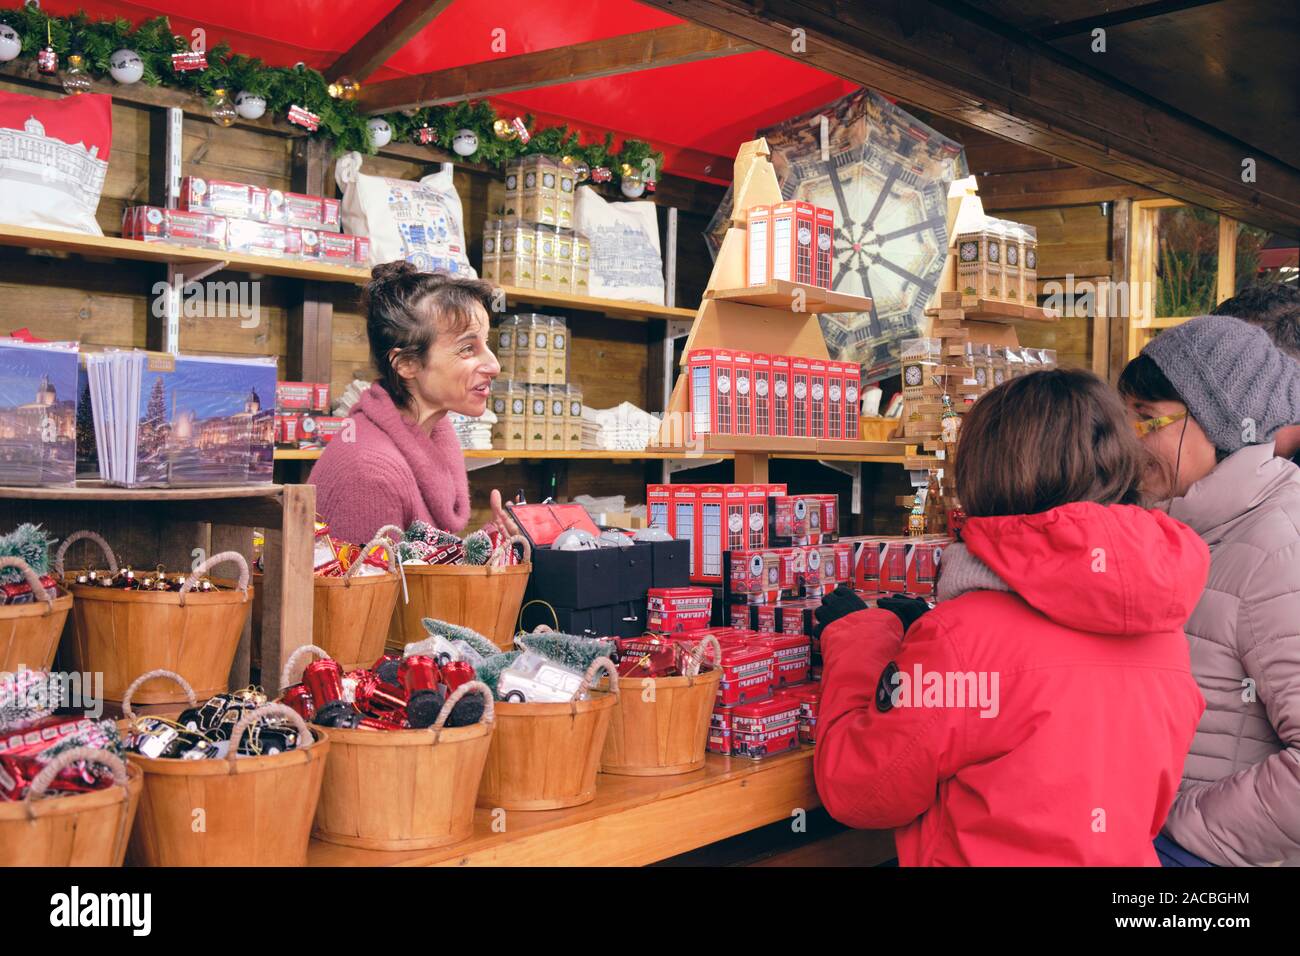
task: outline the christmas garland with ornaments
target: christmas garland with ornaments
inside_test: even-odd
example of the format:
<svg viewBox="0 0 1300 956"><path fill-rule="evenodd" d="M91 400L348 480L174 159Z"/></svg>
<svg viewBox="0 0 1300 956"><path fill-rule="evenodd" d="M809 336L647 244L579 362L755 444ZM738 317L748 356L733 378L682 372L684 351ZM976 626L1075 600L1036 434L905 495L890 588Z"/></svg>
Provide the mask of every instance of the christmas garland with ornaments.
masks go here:
<svg viewBox="0 0 1300 956"><path fill-rule="evenodd" d="M372 153L394 141L441 147L469 160L500 168L519 156L537 153L558 157L575 169L578 181L607 182L617 176L629 196L653 190L664 156L642 140L626 139L616 151L612 133L599 142L585 144L564 125L533 130L534 117L503 117L488 102L466 102L370 116L361 113L354 103L361 84L345 76L331 83L321 73L300 63L292 67L271 67L259 59L235 53L225 41L206 48L201 30L189 38L174 34L167 17L150 18L133 27L126 19L92 20L82 12L66 18L43 14L36 0L29 0L17 10L0 10L0 64L20 59L36 61L38 72L59 79L68 94L88 92L92 78L110 77L121 86L141 82L190 92L206 101L214 122L226 128L241 118L254 121L269 113L332 140L334 151Z"/></svg>

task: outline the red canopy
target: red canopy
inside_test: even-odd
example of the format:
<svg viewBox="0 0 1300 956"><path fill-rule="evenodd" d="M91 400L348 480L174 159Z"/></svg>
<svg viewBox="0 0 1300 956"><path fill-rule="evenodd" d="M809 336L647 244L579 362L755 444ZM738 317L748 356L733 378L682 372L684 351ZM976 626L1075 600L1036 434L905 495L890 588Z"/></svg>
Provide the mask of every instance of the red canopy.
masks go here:
<svg viewBox="0 0 1300 956"><path fill-rule="evenodd" d="M666 171L679 175L725 182L731 180L730 160L740 143L753 137L755 130L834 99L854 89L853 84L767 51L523 91L493 101L501 112L532 112L545 124L564 122L592 139L607 131L647 140L665 152ZM457 0L368 80L378 81L674 25L681 20L629 0ZM300 61L323 71L396 6L396 0L351 0L329 3L318 0L253 0L133 2L126 0L43 0L44 11L65 16L83 8L91 17L122 17L135 23L152 16L167 15L177 33L188 36L195 27L204 28L208 47L225 40L238 52L260 57L270 64L289 66ZM494 30L504 30L505 53L493 52Z"/></svg>

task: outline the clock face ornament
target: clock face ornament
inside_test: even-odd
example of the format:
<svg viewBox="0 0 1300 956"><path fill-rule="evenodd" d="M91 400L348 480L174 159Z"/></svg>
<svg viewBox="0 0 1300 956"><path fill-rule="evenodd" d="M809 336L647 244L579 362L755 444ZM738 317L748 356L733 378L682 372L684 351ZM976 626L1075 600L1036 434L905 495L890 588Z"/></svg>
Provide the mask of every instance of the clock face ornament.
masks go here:
<svg viewBox="0 0 1300 956"><path fill-rule="evenodd" d="M818 315L831 358L862 363L864 383L899 373L899 343L916 335L944 267L947 251L947 193L950 182L967 174L962 147L874 93L862 90L757 134L767 139L783 197L835 210L833 289L873 299L872 312ZM728 192L705 237L715 257L731 213L732 193ZM829 159L823 159L819 122L813 121L822 114L830 118Z"/></svg>

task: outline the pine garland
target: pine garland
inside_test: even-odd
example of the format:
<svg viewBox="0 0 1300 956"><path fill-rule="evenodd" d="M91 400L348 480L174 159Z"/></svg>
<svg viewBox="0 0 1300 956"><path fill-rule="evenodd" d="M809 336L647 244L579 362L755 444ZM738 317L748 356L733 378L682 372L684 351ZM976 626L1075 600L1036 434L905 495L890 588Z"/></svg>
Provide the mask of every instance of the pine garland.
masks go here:
<svg viewBox="0 0 1300 956"><path fill-rule="evenodd" d="M108 61L118 49L135 50L143 60L143 83L186 91L207 99L220 87L232 98L242 90L264 97L270 115L281 116L295 103L321 117L316 135L331 139L336 153L351 151L374 153L366 122L372 117L362 114L353 102L330 97L326 77L307 66L271 67L259 59L236 53L223 41L207 49L207 70L176 72L172 67L171 54L190 50L189 38L175 34L165 16L148 19L133 27L127 19L91 20L83 11L66 18L48 16L35 7L24 4L15 10L0 10L0 23L10 24L22 37L21 59L33 59L48 41L64 63L68 54L81 53L88 74L99 79L109 75ZM435 145L447 151L457 130L468 129L478 135L479 149L466 160L500 168L519 156L540 153L557 157L572 156L593 168L606 165L619 178L625 165L640 176L645 158L650 158L656 171L663 169L663 156L644 141L627 138L616 152L611 133L600 142L584 144L564 125L533 130L534 116L523 117L532 135L528 143L496 138L493 123L501 117L489 103L480 101L422 108L410 115L391 113L383 115L393 129L395 141L415 141L415 132L426 125L436 133Z"/></svg>
<svg viewBox="0 0 1300 956"><path fill-rule="evenodd" d="M0 556L21 558L39 575L48 574L50 565L49 550L55 540L38 525L24 523L8 534L0 536ZM2 568L0 572L0 584L18 583L25 580L21 571L16 568Z"/></svg>

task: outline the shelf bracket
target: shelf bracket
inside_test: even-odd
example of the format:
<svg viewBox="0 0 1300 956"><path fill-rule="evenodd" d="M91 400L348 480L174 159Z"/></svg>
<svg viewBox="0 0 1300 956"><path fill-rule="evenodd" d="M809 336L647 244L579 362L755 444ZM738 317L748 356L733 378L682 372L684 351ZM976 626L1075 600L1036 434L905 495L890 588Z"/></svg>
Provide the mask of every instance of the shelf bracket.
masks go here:
<svg viewBox="0 0 1300 956"><path fill-rule="evenodd" d="M818 463L823 466L849 476L852 481L850 502L851 514L856 515L862 514L862 463L850 461L822 460L818 459Z"/></svg>

